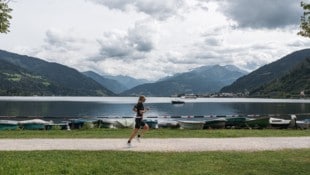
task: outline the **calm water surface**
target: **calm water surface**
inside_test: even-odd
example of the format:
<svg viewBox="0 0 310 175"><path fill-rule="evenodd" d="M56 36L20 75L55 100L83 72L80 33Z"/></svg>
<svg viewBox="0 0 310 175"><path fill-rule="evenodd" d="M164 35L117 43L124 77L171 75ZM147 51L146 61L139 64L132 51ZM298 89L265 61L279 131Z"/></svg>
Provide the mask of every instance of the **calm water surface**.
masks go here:
<svg viewBox="0 0 310 175"><path fill-rule="evenodd" d="M15 116L19 117L28 116L38 116L56 118L68 118L91 117L127 117L136 115L132 111L133 106L137 101L138 97L0 97L0 116ZM260 115L269 114L305 114L310 116L310 99L263 99L241 98L210 98L182 99L186 103L182 105L172 105L170 101L176 98L162 97L148 97L145 106L150 108L150 112L147 113L147 116L191 116L214 115L256 114Z"/></svg>

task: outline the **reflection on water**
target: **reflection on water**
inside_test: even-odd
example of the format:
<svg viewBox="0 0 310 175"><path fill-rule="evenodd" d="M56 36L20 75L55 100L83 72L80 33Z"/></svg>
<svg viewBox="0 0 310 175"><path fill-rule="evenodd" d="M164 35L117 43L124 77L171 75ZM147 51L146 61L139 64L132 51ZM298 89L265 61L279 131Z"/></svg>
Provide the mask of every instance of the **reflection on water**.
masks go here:
<svg viewBox="0 0 310 175"><path fill-rule="evenodd" d="M153 100L153 104L151 99L145 106L151 109L147 114L149 116L190 116L213 115L256 114L295 114L310 113L310 103L292 103L284 102L286 103L247 102L201 102L197 103L191 102L187 102L182 105L173 105L168 101L158 103ZM116 116L132 116L136 115L131 111L135 102L129 103L109 103L94 101L85 102L83 101L14 101L0 101L0 116L37 116L61 118L72 117L84 117L91 116L89 117Z"/></svg>

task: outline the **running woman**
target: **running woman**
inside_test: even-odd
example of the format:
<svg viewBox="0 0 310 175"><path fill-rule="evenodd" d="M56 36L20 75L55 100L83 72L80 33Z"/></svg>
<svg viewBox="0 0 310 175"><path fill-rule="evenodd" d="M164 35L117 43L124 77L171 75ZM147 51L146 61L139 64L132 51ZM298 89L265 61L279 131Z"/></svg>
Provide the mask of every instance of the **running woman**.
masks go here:
<svg viewBox="0 0 310 175"><path fill-rule="evenodd" d="M129 139L127 143L128 146L131 146L131 142L134 137L135 137L139 130L139 129L144 128L141 134L142 135L138 134L137 138L139 142L140 137L149 129L149 126L144 122L143 121L143 117L144 113L148 111L147 107L145 110L143 103L144 103L146 99L145 96L140 96L136 105L134 106L133 111L136 112L135 125L135 127L131 134Z"/></svg>

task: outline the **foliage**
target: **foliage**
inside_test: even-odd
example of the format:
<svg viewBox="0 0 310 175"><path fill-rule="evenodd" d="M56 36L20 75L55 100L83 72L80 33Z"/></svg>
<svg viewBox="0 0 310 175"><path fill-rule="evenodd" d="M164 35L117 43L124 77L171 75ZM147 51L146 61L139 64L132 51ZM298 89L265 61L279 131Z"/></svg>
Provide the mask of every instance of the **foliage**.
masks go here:
<svg viewBox="0 0 310 175"><path fill-rule="evenodd" d="M12 175L19 174L29 174L33 175L40 174L66 174L70 175L81 174L90 174L94 175L99 174L153 174L169 175L188 174L236 175L265 175L294 174L305 175L310 173L310 149L298 149L296 150L264 151L254 152L230 152L226 151L222 152L185 152L181 153L167 152L129 152L122 151L118 152L114 151L11 151L0 152L0 174Z"/></svg>
<svg viewBox="0 0 310 175"><path fill-rule="evenodd" d="M300 32L298 32L298 36L299 35L306 37L310 37L310 4L308 3L301 2L301 7L303 8L304 12L303 16L301 17Z"/></svg>
<svg viewBox="0 0 310 175"><path fill-rule="evenodd" d="M10 14L10 13L12 10L13 9L9 8L8 3L10 1L4 0L0 0L0 33L5 33L9 32L10 21L8 21L12 18Z"/></svg>
<svg viewBox="0 0 310 175"><path fill-rule="evenodd" d="M240 78L232 84L223 88L220 92L243 92L246 88L250 92L250 96L265 97L278 97L285 98L288 94L284 94L290 90L281 91L289 87L283 87L282 89L278 89L275 93L271 92L267 94L262 93L267 86L271 83L275 83L271 86L280 86L279 82L283 77L288 75L293 71L299 70L301 64L309 57L310 53L310 49L306 49L297 51L290 54L274 62L261 67L247 75ZM290 85L290 87L294 89L294 93L296 97L297 90L299 95L301 88L305 88L304 85L306 85L308 81L307 78L301 78L297 76L301 75L310 77L306 70L305 74L291 74L291 79L298 80L300 85L303 85L299 88L293 88L291 84L287 83L286 85Z"/></svg>
<svg viewBox="0 0 310 175"><path fill-rule="evenodd" d="M272 82L261 87L253 91L249 94L253 96L266 97L289 98L293 98L300 97L300 93L303 91L305 95L304 97L308 97L310 93L310 58L308 58L298 65L284 76L281 78L277 79Z"/></svg>

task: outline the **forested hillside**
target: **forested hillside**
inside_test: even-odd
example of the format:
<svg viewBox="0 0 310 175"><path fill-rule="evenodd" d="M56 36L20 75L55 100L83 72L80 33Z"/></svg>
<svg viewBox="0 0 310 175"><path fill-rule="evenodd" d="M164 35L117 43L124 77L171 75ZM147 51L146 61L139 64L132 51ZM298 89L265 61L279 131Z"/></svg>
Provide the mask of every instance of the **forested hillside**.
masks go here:
<svg viewBox="0 0 310 175"><path fill-rule="evenodd" d="M0 50L0 57L1 65L0 69L1 75L1 95L41 95L84 96L99 96L114 95L112 92L103 87L98 83L82 74L76 70L60 64L47 62L40 59L12 53Z"/></svg>
<svg viewBox="0 0 310 175"><path fill-rule="evenodd" d="M274 97L285 98L298 97L302 97L304 96L300 93L303 92L305 97L310 95L310 58L308 58L298 65L291 71L287 74L281 78L273 81L271 83L261 87L251 92L250 96L267 97Z"/></svg>

